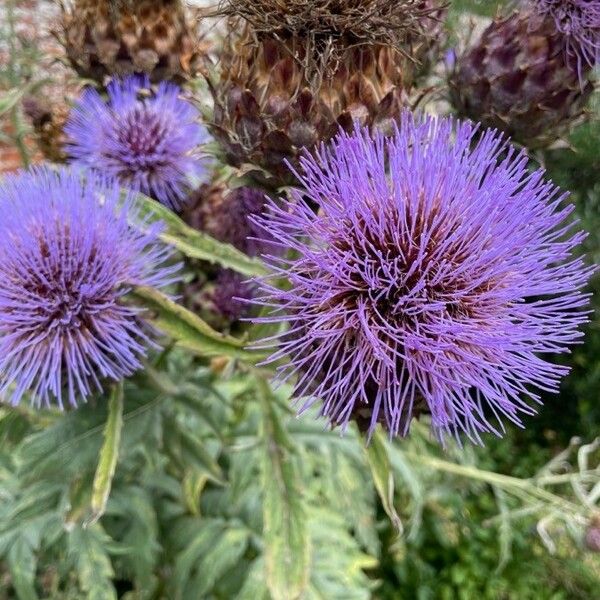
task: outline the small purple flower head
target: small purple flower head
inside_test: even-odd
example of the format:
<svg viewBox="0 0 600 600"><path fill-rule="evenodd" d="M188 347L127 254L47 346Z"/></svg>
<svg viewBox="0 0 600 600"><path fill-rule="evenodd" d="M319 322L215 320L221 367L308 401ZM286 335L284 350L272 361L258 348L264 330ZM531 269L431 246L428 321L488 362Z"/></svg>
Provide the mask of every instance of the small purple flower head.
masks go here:
<svg viewBox="0 0 600 600"><path fill-rule="evenodd" d="M179 265L166 264L172 252L156 239L161 227L141 222L141 229L130 227L128 219L137 217L130 198L121 205L119 184L109 183L90 173L86 182L68 171L54 172L48 169L38 169L31 172L7 177L0 186L0 394L14 405L18 404L26 393L30 393L32 404L48 406L54 401L62 408L66 400L71 407L86 399L94 389L101 390L101 379L120 380L138 370L151 342L136 308L122 303L122 298L131 285L162 287L174 282Z"/></svg>
<svg viewBox="0 0 600 600"><path fill-rule="evenodd" d="M87 89L73 109L65 128L69 138L68 151L75 164L97 170L104 175L116 178L122 185L155 198L170 208L180 209L186 201L188 191L188 178L202 175L205 167L198 153L198 145L207 140L206 130L199 123L199 113L193 105L180 97L180 87L163 81L153 94L148 79L136 75L122 81L113 81L108 87L108 102L106 103L95 89Z"/></svg>
<svg viewBox="0 0 600 600"><path fill-rule="evenodd" d="M217 276L214 282L214 287L210 297L211 302L217 312L230 323L237 321L248 316L249 308L249 302L252 298L255 291L255 285L245 277L229 269L222 269Z"/></svg>
<svg viewBox="0 0 600 600"><path fill-rule="evenodd" d="M554 20L557 29L565 38L566 43L567 59L575 61L576 68L580 74L587 68L594 68L600 61L600 0L531 0L537 14L543 17L548 16Z"/></svg>
<svg viewBox="0 0 600 600"><path fill-rule="evenodd" d="M356 420L371 432L379 421L394 435L406 435L412 418L425 411L431 414L433 430L440 439L463 432L478 443L482 432L504 433L503 418L521 425L520 415L534 413L527 400L539 401L538 390L555 391L567 368L543 360L538 353L563 352L581 337L576 327L586 321L587 296L580 291L593 271L571 253L585 236L565 221L574 207L562 204L566 196L543 178L543 171L528 172L526 154L519 153L491 129L476 136L477 126L448 119L417 118L406 112L392 137L371 136L366 128L338 136L333 143L302 159L301 186L280 206L275 204L258 220L264 230L295 252L293 258L267 257L275 278L287 277L290 285L282 289L268 278L260 282L261 294L256 302L272 308L272 313L256 322L288 323L287 331L260 344L278 346L269 361L284 361L279 378L297 375L296 398L305 397L304 409L322 399L321 413L335 426ZM309 206L320 206L317 216Z"/></svg>

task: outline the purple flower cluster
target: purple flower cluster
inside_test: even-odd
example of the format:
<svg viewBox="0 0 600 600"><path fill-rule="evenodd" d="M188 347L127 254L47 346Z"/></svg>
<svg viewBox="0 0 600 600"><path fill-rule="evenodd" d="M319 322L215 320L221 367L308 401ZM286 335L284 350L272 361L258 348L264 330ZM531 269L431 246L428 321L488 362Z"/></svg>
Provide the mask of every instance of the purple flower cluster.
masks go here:
<svg viewBox="0 0 600 600"><path fill-rule="evenodd" d="M169 264L170 250L156 239L161 227L143 222L141 228L132 228L127 220L136 216L130 198L120 205L120 187L89 173L86 182L68 171L54 172L48 169L39 169L32 172L7 177L0 186L0 394L16 406L28 392L34 404L48 406L54 401L62 408L65 403L74 406L102 387L101 379L119 380L139 369L151 341L139 317L139 309L121 303L122 298L132 284L162 287L177 279L178 265Z"/></svg>
<svg viewBox="0 0 600 600"><path fill-rule="evenodd" d="M539 390L555 391L568 368L545 361L539 354L564 352L581 337L576 328L586 320L587 295L581 292L592 271L572 252L584 237L567 218L574 207L564 204L566 195L543 177L543 171L528 172L526 156L508 145L494 130L479 133L474 125L449 119L417 118L405 112L393 137L373 136L365 129L338 136L333 144L302 160L301 186L281 205L274 204L256 221L283 246L293 249L294 258L267 257L275 278L286 277L290 286L281 290L270 277L261 282L261 296L254 301L271 309L271 315L256 321L288 324L287 331L259 345L277 348L268 361L286 360L278 369L281 379L297 375L296 398L304 398L304 409L321 400L321 413L334 425L345 426L351 420L362 422L371 433L379 421L394 435L406 435L412 418L423 411L431 414L433 430L439 438L462 433L479 443L482 431L503 435L505 419L521 425L520 415L535 413L529 401L539 402Z"/></svg>
<svg viewBox="0 0 600 600"><path fill-rule="evenodd" d="M188 192L188 178L202 175L204 168L202 159L198 154L198 145L206 141L207 133L199 123L199 113L193 105L180 97L181 91L177 85L162 82L154 93L147 78L137 76L109 83L107 104L95 89L87 89L73 109L64 130L69 138L68 151L75 164L96 170L107 176L116 178L122 185L155 198L170 208L179 209L184 205Z"/></svg>
<svg viewBox="0 0 600 600"><path fill-rule="evenodd" d="M554 20L557 29L566 39L567 57L571 60L575 60L577 69L580 74L587 68L592 68L600 63L600 0L530 0L533 4L536 12L542 16L549 16Z"/></svg>

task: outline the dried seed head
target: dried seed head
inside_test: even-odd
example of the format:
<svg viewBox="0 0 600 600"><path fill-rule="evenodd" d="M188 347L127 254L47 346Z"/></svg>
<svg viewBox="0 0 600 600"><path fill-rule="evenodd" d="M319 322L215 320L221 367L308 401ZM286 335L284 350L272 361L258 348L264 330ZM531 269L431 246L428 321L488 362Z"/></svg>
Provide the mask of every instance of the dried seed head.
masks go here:
<svg viewBox="0 0 600 600"><path fill-rule="evenodd" d="M283 37L300 37L311 40L317 48L323 51L325 47L338 40L342 40L344 44L384 44L399 48L411 36L422 32L424 28L421 19L433 12L432 8L421 0L223 0L220 7L221 14L245 19L257 34L276 35Z"/></svg>

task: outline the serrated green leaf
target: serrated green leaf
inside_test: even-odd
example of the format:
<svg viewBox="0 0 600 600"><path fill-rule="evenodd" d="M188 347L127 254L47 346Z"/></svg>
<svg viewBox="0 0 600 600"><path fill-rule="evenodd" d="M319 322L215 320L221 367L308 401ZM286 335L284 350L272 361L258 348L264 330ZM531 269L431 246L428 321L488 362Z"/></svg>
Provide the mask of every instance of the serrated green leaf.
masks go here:
<svg viewBox="0 0 600 600"><path fill-rule="evenodd" d="M35 582L36 560L33 549L24 537L19 537L12 544L8 554L8 564L13 585L17 593L18 600L37 600L38 596L35 590Z"/></svg>
<svg viewBox="0 0 600 600"><path fill-rule="evenodd" d="M17 455L19 467L18 476L24 482L53 479L57 476L64 481L88 471L92 472L96 467L102 443L102 433L107 416L106 401L93 405L89 404L81 406L76 410L64 414L52 425L26 438L19 448ZM128 394L124 415L123 445L130 448L146 438L160 410L159 401L154 393L139 390L134 394Z"/></svg>
<svg viewBox="0 0 600 600"><path fill-rule="evenodd" d="M225 356L255 363L262 357L259 353L246 349L244 341L221 333L213 329L198 316L175 302L159 291L149 287L136 287L131 294L150 311L150 319L156 327L172 337L178 345L204 357Z"/></svg>
<svg viewBox="0 0 600 600"><path fill-rule="evenodd" d="M221 468L213 456L205 446L202 440L176 423L172 423L172 427L176 427L180 440L182 448L188 460L186 462L194 465L196 469L205 474L214 482L220 485L226 485L226 479Z"/></svg>
<svg viewBox="0 0 600 600"><path fill-rule="evenodd" d="M319 507L311 507L309 514L309 529L314 550L313 567L311 573L310 586L302 600L368 600L373 598L372 590L377 584L366 575L365 570L378 568L378 561L374 557L364 553L355 537L350 532L354 524L349 521L345 513L326 505Z"/></svg>
<svg viewBox="0 0 600 600"><path fill-rule="evenodd" d="M194 567L202 557L217 541L225 529L225 522L221 519L203 519L195 521L198 525L197 530L189 543L185 549L177 555L175 563L175 568L172 580L174 587L174 597L178 600L183 598L185 590L190 580ZM186 533L189 534L192 522L186 522Z"/></svg>
<svg viewBox="0 0 600 600"><path fill-rule="evenodd" d="M374 484L380 498L383 507L395 528L400 534L403 530L402 522L394 506L394 479L389 457L385 441L380 431L376 430L366 449L366 453Z"/></svg>
<svg viewBox="0 0 600 600"><path fill-rule="evenodd" d="M88 523L95 523L104 513L110 492L118 458L123 424L123 383L118 383L113 388L109 401L108 415L103 435L104 439L100 454L98 465L94 477L91 502L91 515Z"/></svg>
<svg viewBox="0 0 600 600"><path fill-rule="evenodd" d="M161 221L166 225L166 231L160 236L163 241L173 246L188 257L199 259L231 269L249 277L265 275L268 271L264 264L258 259L249 257L231 245L219 242L207 234L198 231L188 226L173 212L158 202L141 194L137 194L140 215L150 222Z"/></svg>
<svg viewBox="0 0 600 600"><path fill-rule="evenodd" d="M237 595L235 600L270 600L270 596L266 586L264 577L265 569L264 559L262 557L256 559L252 564L247 574L244 584Z"/></svg>
<svg viewBox="0 0 600 600"><path fill-rule="evenodd" d="M119 528L119 546L124 548L120 559L123 563L125 572L132 575L135 579L137 588L141 592L146 592L151 589L155 579L154 575L161 550L161 546L159 542L159 526L152 496L146 489L136 486L118 486L111 494L106 514L112 517L116 516L121 518L125 526Z"/></svg>
<svg viewBox="0 0 600 600"><path fill-rule="evenodd" d="M259 389L263 412L263 439L264 449L262 467L264 541L265 547L264 552L267 584L273 600L293 600L301 597L307 588L310 571L310 544L306 521L306 512L297 469L294 463L294 446L283 426L276 411L271 391L267 383L259 379Z"/></svg>
<svg viewBox="0 0 600 600"><path fill-rule="evenodd" d="M195 566L195 575L190 581L189 589L191 593L186 594L186 599L192 600L196 598L203 597L212 590L221 578L234 567L238 567L241 559L247 547L249 539L249 531L241 527L235 527L229 524L209 550L202 555Z"/></svg>
<svg viewBox="0 0 600 600"><path fill-rule="evenodd" d="M107 548L111 541L98 523L86 528L75 526L68 534L68 553L75 565L80 587L86 593L85 600L116 600L117 594L112 581L114 574Z"/></svg>

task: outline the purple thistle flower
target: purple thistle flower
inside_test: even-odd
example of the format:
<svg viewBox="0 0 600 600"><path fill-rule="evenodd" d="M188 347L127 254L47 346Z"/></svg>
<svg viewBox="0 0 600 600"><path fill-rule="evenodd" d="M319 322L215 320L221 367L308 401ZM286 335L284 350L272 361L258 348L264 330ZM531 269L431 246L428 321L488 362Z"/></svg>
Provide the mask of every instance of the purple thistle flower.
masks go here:
<svg viewBox="0 0 600 600"><path fill-rule="evenodd" d="M482 432L504 433L503 417L521 426L520 415L534 413L527 400L539 401L538 390L555 391L568 368L545 361L537 353L564 352L581 337L576 328L586 320L587 295L580 291L593 271L571 253L586 235L565 222L574 207L562 205L566 195L543 178L543 171L528 172L526 155L515 150L492 129L477 135L477 126L448 119L416 118L405 112L392 138L371 137L368 130L358 128L353 135L340 134L333 144L302 160L301 186L280 207L274 203L257 222L281 244L294 250L294 258L267 257L275 278L287 277L289 287L281 290L270 278L260 281L261 295L255 302L272 308L272 314L255 322L288 323L288 331L261 342L260 347L279 346L267 362L284 361L278 372L280 380L297 375L295 398L305 397L303 409L322 399L321 413L335 426L356 420L371 432L380 421L392 435L407 435L411 419L423 411L430 412L436 436L464 433L478 443ZM317 216L308 204L320 206Z"/></svg>
<svg viewBox="0 0 600 600"><path fill-rule="evenodd" d="M218 274L214 282L214 287L210 296L211 302L217 312L229 322L237 321L248 316L249 306L249 300L251 300L254 294L256 286L245 277L229 269L222 269Z"/></svg>
<svg viewBox="0 0 600 600"><path fill-rule="evenodd" d="M548 16L554 20L557 30L564 36L566 44L567 59L576 61L576 67L580 77L585 68L594 68L600 61L600 0L530 0L533 4L535 11L542 17Z"/></svg>
<svg viewBox="0 0 600 600"><path fill-rule="evenodd" d="M7 177L0 187L0 394L16 406L28 391L35 405L49 406L53 400L62 408L65 400L72 406L87 398L94 388L101 391L101 379L120 380L138 370L151 342L138 315L140 310L120 302L131 285L162 287L175 281L179 265L166 265L172 251L157 240L161 226L141 222L143 231L128 224L128 218L136 217L131 198L119 205L120 191L118 184L106 182L90 173L85 183L78 175L65 171L56 172L42 168L29 172Z"/></svg>
<svg viewBox="0 0 600 600"><path fill-rule="evenodd" d="M67 149L75 164L100 171L105 175L116 178L122 185L155 198L170 208L179 209L185 204L188 191L188 177L201 175L204 170L203 162L197 154L197 146L207 140L206 130L198 122L200 114L192 104L180 98L180 87L163 81L153 94L147 77L133 76L121 82L113 81L108 87L108 104L95 89L86 89L71 113L65 129L70 139Z"/></svg>

